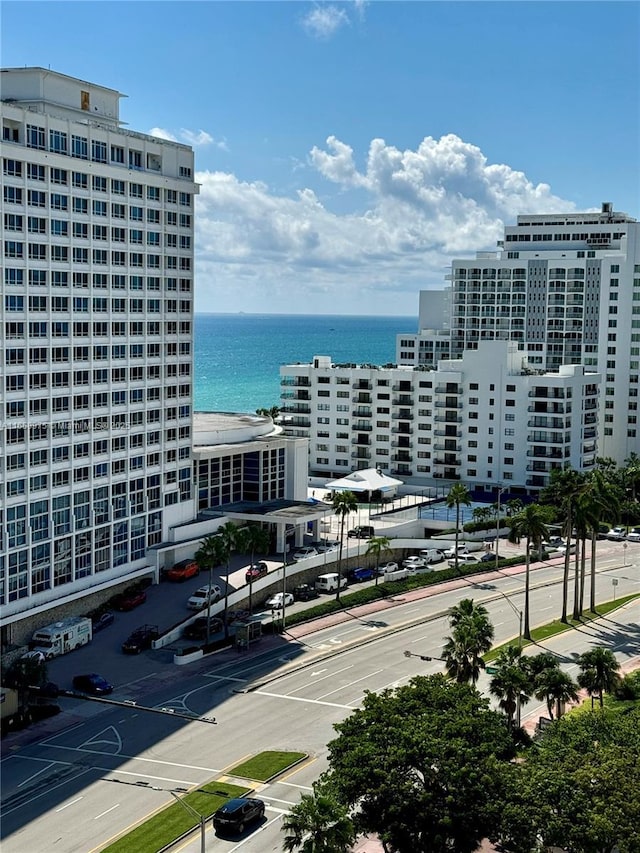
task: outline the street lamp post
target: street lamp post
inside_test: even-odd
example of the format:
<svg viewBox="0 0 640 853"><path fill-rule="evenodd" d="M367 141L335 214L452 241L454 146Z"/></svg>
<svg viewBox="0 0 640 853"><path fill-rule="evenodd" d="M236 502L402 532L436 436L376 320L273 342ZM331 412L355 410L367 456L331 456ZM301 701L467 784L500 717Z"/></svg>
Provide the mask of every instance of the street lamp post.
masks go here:
<svg viewBox="0 0 640 853"><path fill-rule="evenodd" d="M416 657L423 661L428 662L435 660L439 661L446 662L445 659L435 656L420 655L420 654L410 652L409 650L404 650L404 657Z"/></svg>
<svg viewBox="0 0 640 853"><path fill-rule="evenodd" d="M286 616L286 539L285 544L283 551L283 576L282 599L282 626L283 632L285 628Z"/></svg>
<svg viewBox="0 0 640 853"><path fill-rule="evenodd" d="M499 487L497 495L497 506L496 529L495 554L495 566L496 570L498 569L499 559L499 540L500 520L501 498L502 494L507 489L504 487Z"/></svg>
<svg viewBox="0 0 640 853"><path fill-rule="evenodd" d="M201 843L200 846L201 853L206 853L205 843L206 821L206 817L198 812L182 799L173 791L170 791L171 794L178 803L193 817L198 819L200 826Z"/></svg>

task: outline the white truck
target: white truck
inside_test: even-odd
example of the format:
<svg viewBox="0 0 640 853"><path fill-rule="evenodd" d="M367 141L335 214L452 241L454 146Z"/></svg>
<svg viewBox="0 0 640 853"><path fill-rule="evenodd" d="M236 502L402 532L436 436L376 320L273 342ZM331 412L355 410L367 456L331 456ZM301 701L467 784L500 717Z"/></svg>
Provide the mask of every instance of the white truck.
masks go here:
<svg viewBox="0 0 640 853"><path fill-rule="evenodd" d="M338 575L338 573L329 573L318 576L315 582L315 588L317 592L329 593L338 590L338 588L343 589L347 587L348 583L347 577Z"/></svg>
<svg viewBox="0 0 640 853"><path fill-rule="evenodd" d="M92 623L90 618L84 617L70 617L61 621L53 623L37 630L34 634L29 645L32 651L41 652L48 660L78 648L90 642L92 638Z"/></svg>

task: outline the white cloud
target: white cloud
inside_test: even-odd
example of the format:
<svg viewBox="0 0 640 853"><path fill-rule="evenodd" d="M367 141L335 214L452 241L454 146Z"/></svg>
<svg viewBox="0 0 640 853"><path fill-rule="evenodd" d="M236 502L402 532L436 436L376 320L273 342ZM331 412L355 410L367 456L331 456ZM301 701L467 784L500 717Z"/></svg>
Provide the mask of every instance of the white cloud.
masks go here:
<svg viewBox="0 0 640 853"><path fill-rule="evenodd" d="M236 176L219 172L197 173L201 191L197 201L199 310L236 310L268 300L260 310L327 310L327 295L336 312L358 310L357 305L400 313L417 311L417 291L427 286L444 287L444 271L454 257L465 256L479 249L492 249L501 236L504 222L514 222L518 213L571 212L575 205L552 194L548 184L533 184L524 173L503 164L491 164L478 147L452 134L436 139L427 136L416 149L402 151L378 139L372 140L363 169L357 168L352 147L332 136L327 139L325 149L314 147L309 160L318 173L342 192L357 189L357 197L365 200L363 209L339 214L330 210L331 195L321 198L310 188L300 188L294 198L275 194L264 183L240 181ZM404 308L389 302L389 293L403 294ZM235 308L219 308L220 297ZM216 295L212 302L205 295L210 287Z"/></svg>
<svg viewBox="0 0 640 853"><path fill-rule="evenodd" d="M327 39L333 36L342 26L349 25L350 21L346 11L334 5L317 6L302 18L302 26L309 34L316 38L323 39Z"/></svg>
<svg viewBox="0 0 640 853"><path fill-rule="evenodd" d="M170 141L183 143L195 147L199 147L212 145L222 150L228 151L227 143L225 139L216 140L212 135L203 130L194 131L185 128L181 129L177 135L165 129L156 127L150 130L148 134Z"/></svg>

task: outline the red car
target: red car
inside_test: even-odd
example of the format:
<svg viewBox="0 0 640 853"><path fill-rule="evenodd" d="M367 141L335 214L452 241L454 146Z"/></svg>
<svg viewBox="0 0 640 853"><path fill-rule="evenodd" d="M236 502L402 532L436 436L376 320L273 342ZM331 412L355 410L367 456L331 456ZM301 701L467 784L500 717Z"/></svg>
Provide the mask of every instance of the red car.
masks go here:
<svg viewBox="0 0 640 853"><path fill-rule="evenodd" d="M199 564L192 559L185 559L173 566L167 573L167 578L171 581L185 581L190 578L198 576L200 572Z"/></svg>
<svg viewBox="0 0 640 853"><path fill-rule="evenodd" d="M250 583L268 574L268 567L266 563L262 562L251 565L247 570L245 576L246 583Z"/></svg>
<svg viewBox="0 0 640 853"><path fill-rule="evenodd" d="M116 595L111 601L113 608L118 611L123 612L132 610L146 602L146 592L143 590L129 590Z"/></svg>

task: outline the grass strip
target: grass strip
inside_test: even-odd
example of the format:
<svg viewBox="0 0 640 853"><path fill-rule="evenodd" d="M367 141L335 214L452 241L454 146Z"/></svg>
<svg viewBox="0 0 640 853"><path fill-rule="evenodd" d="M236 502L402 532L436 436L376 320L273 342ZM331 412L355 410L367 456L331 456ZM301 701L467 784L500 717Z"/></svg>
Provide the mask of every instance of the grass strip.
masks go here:
<svg viewBox="0 0 640 853"><path fill-rule="evenodd" d="M522 639L522 647L524 648L534 643L539 643L561 633L607 615L630 601L640 597L640 593L633 593L621 598L600 604L596 611L586 610L580 619L576 620L570 618L567 623L557 620L535 628L531 630L532 640ZM515 645L517 641L512 640L494 647L482 657L485 664L494 660L502 649L509 646Z"/></svg>
<svg viewBox="0 0 640 853"><path fill-rule="evenodd" d="M271 751L264 751L228 771L228 775L243 777L259 781L265 781L280 773L307 757L307 753L301 752Z"/></svg>
<svg viewBox="0 0 640 853"><path fill-rule="evenodd" d="M103 849L103 853L155 853L177 839L186 832L198 826L200 822L183 806L176 802L163 809L131 831ZM198 813L208 818L229 799L243 795L251 789L225 783L213 781L199 787L180 799Z"/></svg>

